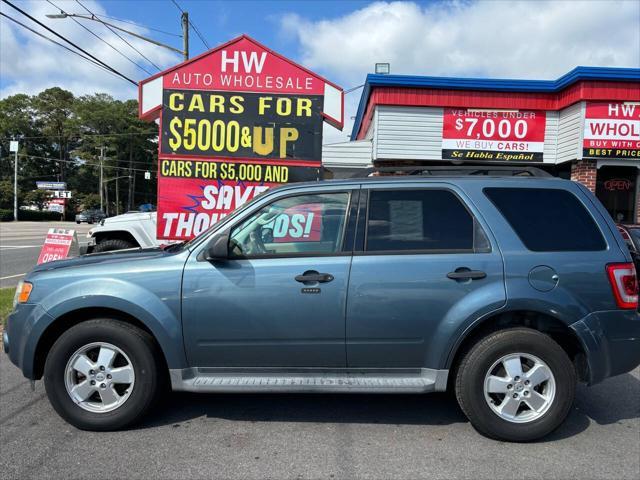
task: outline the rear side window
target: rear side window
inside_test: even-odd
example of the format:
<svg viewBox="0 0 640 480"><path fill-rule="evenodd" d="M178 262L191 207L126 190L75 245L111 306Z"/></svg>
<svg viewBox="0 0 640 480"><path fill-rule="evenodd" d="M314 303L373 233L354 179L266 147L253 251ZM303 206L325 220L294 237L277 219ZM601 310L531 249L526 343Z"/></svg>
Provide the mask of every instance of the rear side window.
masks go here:
<svg viewBox="0 0 640 480"><path fill-rule="evenodd" d="M606 249L606 243L597 225L582 203L569 191L558 189L520 188L485 188L484 192L505 218L528 249L532 251L548 252L567 251L597 251Z"/></svg>
<svg viewBox="0 0 640 480"><path fill-rule="evenodd" d="M432 189L410 190L374 190L370 192L369 211L366 235L366 251L427 251L435 253L450 251L466 251L470 252L489 251L489 243L481 228L465 206L455 194L449 191Z"/></svg>

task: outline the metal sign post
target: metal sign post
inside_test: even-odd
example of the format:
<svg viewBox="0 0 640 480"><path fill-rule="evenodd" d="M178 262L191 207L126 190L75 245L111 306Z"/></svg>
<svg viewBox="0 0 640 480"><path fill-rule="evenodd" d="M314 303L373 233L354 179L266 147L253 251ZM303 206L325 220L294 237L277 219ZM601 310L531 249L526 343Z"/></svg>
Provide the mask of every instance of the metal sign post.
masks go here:
<svg viewBox="0 0 640 480"><path fill-rule="evenodd" d="M10 141L10 152L14 152L14 221L18 221L18 188L17 184L18 170L18 157L19 141Z"/></svg>

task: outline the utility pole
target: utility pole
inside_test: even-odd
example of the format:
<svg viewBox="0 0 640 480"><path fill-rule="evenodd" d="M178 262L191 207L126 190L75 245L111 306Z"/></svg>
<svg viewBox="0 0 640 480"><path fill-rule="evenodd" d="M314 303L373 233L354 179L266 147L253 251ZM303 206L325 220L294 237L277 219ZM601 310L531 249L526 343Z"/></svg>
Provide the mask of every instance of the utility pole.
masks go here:
<svg viewBox="0 0 640 480"><path fill-rule="evenodd" d="M104 151L106 148L106 146L102 146L104 147L100 147L100 177L99 181L100 205L100 210L104 212L103 207L103 169L104 155Z"/></svg>
<svg viewBox="0 0 640 480"><path fill-rule="evenodd" d="M183 33L183 55L185 61L189 59L189 23L188 12L184 11L181 16L182 29Z"/></svg>
<svg viewBox="0 0 640 480"><path fill-rule="evenodd" d="M18 159L19 141L10 141L10 152L14 152L14 221L18 222L18 181L17 183L18 175Z"/></svg>
<svg viewBox="0 0 640 480"><path fill-rule="evenodd" d="M120 177L116 177L115 182L116 194L115 192L116 200L116 215L119 215L119 187L118 178Z"/></svg>

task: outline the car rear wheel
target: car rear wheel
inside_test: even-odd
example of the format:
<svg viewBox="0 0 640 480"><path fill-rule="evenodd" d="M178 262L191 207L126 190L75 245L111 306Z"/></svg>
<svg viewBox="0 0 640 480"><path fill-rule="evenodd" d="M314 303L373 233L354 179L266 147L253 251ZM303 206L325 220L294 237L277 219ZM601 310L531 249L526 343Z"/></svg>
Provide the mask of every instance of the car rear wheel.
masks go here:
<svg viewBox="0 0 640 480"><path fill-rule="evenodd" d="M111 319L98 319L81 323L69 329L55 342L46 359L44 375L44 383L50 402L60 416L76 427L85 430L115 430L128 426L141 418L151 405L159 389L158 356L157 348L149 334L131 325Z"/></svg>
<svg viewBox="0 0 640 480"><path fill-rule="evenodd" d="M134 248L137 246L130 241L119 239L111 239L109 240L104 240L97 244L93 249L93 253L105 252L125 249Z"/></svg>
<svg viewBox="0 0 640 480"><path fill-rule="evenodd" d="M564 420L572 407L577 379L573 364L563 349L550 337L535 330L524 328L514 328L494 333L482 339L467 352L459 366L456 376L456 396L462 409L477 430L492 438L509 441L533 441L554 431Z"/></svg>

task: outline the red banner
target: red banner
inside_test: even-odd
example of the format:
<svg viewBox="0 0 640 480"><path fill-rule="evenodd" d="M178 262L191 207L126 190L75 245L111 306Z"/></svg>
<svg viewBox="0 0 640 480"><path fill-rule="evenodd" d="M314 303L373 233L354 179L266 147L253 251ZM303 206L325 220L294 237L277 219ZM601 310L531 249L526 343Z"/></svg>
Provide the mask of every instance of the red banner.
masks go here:
<svg viewBox="0 0 640 480"><path fill-rule="evenodd" d="M583 141L583 158L630 158L635 159L640 158L640 102L620 102L616 103L600 102L587 102L586 106L585 115Z"/></svg>
<svg viewBox="0 0 640 480"><path fill-rule="evenodd" d="M465 109L451 109L445 108L443 115L443 126L442 155L444 159L461 160L514 161L539 162L543 161L544 142L546 123L546 112L542 111L483 110Z"/></svg>
<svg viewBox="0 0 640 480"><path fill-rule="evenodd" d="M37 264L40 264L52 261L66 258L70 255L72 247L77 247L78 245L76 234L74 230L68 230L51 228L49 230L39 256Z"/></svg>
<svg viewBox="0 0 640 480"><path fill-rule="evenodd" d="M186 240L198 235L234 210L269 188L293 181L305 181L317 179L320 170L306 167L293 167L285 165L274 165L246 163L235 163L198 159L165 159L159 160L157 238L162 239L177 239Z"/></svg>

